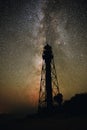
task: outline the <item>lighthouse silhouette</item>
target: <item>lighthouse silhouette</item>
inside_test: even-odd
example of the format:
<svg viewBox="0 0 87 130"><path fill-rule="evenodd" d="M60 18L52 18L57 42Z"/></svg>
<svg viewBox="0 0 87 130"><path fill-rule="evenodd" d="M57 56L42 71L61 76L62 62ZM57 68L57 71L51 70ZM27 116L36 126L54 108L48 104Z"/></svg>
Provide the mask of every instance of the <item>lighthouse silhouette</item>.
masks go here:
<svg viewBox="0 0 87 130"><path fill-rule="evenodd" d="M54 62L54 58L52 50L52 47L48 44L46 44L43 49L42 59L43 59L42 65L41 76L40 87L39 96L38 111L40 113L45 113L43 112L50 113L54 112L55 108L56 107L60 107L63 99L63 97L59 90L59 85L58 83L56 71Z"/></svg>

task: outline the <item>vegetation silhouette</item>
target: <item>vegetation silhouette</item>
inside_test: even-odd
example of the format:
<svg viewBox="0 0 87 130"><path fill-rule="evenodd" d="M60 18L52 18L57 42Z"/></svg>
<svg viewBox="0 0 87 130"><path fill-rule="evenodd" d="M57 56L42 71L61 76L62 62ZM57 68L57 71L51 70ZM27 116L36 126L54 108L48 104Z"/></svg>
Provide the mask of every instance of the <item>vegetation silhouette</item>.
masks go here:
<svg viewBox="0 0 87 130"><path fill-rule="evenodd" d="M81 94L77 94L71 98L71 99L64 102L63 105L63 109L66 114L74 116L75 115L86 115L87 117L87 93L83 93Z"/></svg>

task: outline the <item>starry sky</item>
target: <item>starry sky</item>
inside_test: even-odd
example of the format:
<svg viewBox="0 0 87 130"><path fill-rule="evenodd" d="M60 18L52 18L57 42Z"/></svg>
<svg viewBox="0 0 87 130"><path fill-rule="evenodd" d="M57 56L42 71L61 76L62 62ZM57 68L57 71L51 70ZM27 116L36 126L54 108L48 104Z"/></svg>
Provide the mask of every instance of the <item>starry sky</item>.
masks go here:
<svg viewBox="0 0 87 130"><path fill-rule="evenodd" d="M42 53L44 44L47 43L51 45L53 50L55 63L60 90L64 97L64 99L68 99L77 93L82 93L87 92L87 4L86 0L0 0L0 113L2 113L25 109L27 111L33 112L37 109L38 101L38 97L40 85L40 81L42 61Z"/></svg>

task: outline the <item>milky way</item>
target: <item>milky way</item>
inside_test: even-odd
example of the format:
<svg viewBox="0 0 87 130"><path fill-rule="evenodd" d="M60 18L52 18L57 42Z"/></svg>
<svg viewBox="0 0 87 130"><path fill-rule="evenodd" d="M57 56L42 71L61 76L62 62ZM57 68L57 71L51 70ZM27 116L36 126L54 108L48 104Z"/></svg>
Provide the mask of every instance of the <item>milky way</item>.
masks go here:
<svg viewBox="0 0 87 130"><path fill-rule="evenodd" d="M40 84L40 79L42 60L42 55L43 45L46 43L51 44L53 50L58 79L60 90L63 94L65 99L69 98L77 93L87 92L87 81L86 79L87 75L86 71L87 65L87 5L86 0L65 0L67 1L61 0L44 0L46 1L40 0L20 0L20 2L17 0L1 0L0 3L0 112L7 112L13 110L22 108L27 109L36 108L38 103L38 95Z"/></svg>

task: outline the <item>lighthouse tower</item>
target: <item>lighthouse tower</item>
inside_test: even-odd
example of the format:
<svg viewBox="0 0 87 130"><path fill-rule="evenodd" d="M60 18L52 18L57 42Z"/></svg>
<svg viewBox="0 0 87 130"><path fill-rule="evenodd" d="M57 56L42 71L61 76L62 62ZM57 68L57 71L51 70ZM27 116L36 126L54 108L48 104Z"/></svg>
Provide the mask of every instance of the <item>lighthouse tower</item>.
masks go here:
<svg viewBox="0 0 87 130"><path fill-rule="evenodd" d="M47 112L49 113L54 111L54 107L56 106L60 106L62 102L63 98L62 99L62 94L60 93L59 88L57 77L55 66L54 62L54 58L52 50L52 47L50 45L46 44L44 47L42 56L43 60L42 67L41 76L40 87L39 96L38 111L39 113L43 112Z"/></svg>

